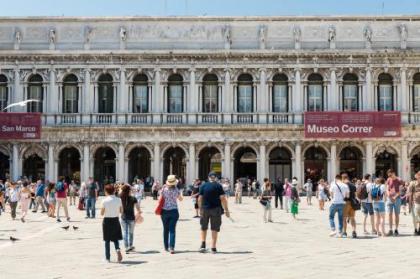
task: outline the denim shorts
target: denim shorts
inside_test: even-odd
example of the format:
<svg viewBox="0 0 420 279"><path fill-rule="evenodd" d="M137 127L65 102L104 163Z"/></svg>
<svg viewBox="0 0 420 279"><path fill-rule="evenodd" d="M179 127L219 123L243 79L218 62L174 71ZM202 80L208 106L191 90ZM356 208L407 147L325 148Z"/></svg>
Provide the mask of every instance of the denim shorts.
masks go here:
<svg viewBox="0 0 420 279"><path fill-rule="evenodd" d="M389 213L392 213L393 210L397 216L398 215L400 214L401 200L399 197L393 202L388 201L387 204L387 208Z"/></svg>
<svg viewBox="0 0 420 279"><path fill-rule="evenodd" d="M374 202L373 204L373 208L374 212L381 213L385 213L385 206L384 202Z"/></svg>
<svg viewBox="0 0 420 279"><path fill-rule="evenodd" d="M362 212L366 215L374 215L373 205L372 203L362 202Z"/></svg>

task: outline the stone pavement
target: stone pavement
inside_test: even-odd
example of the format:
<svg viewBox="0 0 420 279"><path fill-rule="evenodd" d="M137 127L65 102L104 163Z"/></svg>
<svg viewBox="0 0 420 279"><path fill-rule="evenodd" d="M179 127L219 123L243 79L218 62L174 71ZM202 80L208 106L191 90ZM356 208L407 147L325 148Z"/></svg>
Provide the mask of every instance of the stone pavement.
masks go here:
<svg viewBox="0 0 420 279"><path fill-rule="evenodd" d="M60 229L68 223L58 224L53 220L40 213L29 213L27 224L11 220L9 214L0 216L0 279L17 278L173 278L339 278L420 278L420 237L413 237L411 220L409 216L402 216L401 237L380 238L361 235L362 227L357 228L361 238L356 240L329 238L327 211L321 212L314 206L308 208L303 200L298 222L294 220L282 210L273 210L273 218L275 222L266 224L262 222L262 208L255 199L244 198L243 205L236 205L229 199L234 223L225 218L218 247L220 253L214 255L210 253L202 254L197 252L200 244L198 219L193 219L192 201L186 197L180 207L180 221L177 227L177 254L171 255L162 250L162 227L160 219L153 213L156 203L150 197L141 203L146 221L135 229L135 244L137 252L125 256L122 264L115 263L115 255L113 251L112 256L113 263L105 263L101 229L101 219L85 220L84 213L71 207L72 225L79 226L78 231ZM13 243L9 242L10 234L22 240ZM358 211L358 225L361 220L361 215Z"/></svg>

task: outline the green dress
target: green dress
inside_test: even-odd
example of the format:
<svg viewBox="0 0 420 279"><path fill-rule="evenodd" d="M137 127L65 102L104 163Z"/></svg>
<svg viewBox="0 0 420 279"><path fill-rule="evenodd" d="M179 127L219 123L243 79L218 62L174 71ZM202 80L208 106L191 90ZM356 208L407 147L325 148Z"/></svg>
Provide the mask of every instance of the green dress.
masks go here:
<svg viewBox="0 0 420 279"><path fill-rule="evenodd" d="M291 213L295 215L298 214L298 203L295 201L293 201L291 207Z"/></svg>

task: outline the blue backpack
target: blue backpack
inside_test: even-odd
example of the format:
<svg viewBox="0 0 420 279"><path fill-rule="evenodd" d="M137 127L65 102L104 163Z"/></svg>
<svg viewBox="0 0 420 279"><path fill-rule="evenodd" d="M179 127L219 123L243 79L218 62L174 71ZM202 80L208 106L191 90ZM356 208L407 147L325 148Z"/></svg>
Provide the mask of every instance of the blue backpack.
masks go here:
<svg viewBox="0 0 420 279"><path fill-rule="evenodd" d="M60 181L56 184L55 188L57 192L63 192L65 190L64 183Z"/></svg>
<svg viewBox="0 0 420 279"><path fill-rule="evenodd" d="M372 199L377 201L381 199L382 199L383 193L381 191L381 186L377 186L375 185L371 190L371 195Z"/></svg>

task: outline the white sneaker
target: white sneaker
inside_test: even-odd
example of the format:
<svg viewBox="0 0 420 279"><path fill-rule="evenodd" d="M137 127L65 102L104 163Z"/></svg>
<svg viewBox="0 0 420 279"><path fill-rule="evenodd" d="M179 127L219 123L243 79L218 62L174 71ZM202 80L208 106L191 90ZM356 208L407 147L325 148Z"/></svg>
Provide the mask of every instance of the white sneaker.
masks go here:
<svg viewBox="0 0 420 279"><path fill-rule="evenodd" d="M331 231L329 235L331 237L333 237L337 235L337 232L335 231Z"/></svg>

